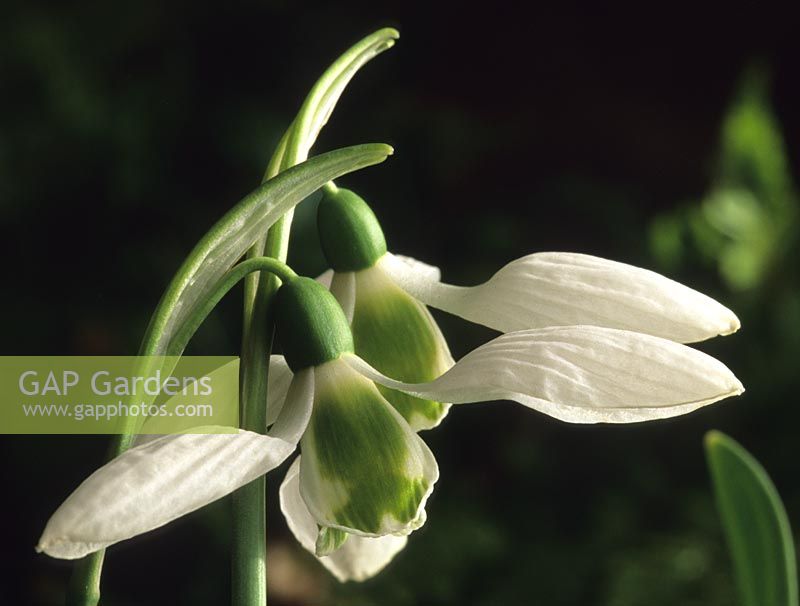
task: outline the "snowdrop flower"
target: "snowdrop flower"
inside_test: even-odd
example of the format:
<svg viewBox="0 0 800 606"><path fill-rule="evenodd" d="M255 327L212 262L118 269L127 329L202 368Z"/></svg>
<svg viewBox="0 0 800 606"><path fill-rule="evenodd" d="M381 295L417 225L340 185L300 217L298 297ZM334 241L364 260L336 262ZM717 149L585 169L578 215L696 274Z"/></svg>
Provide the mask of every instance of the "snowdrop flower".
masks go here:
<svg viewBox="0 0 800 606"><path fill-rule="evenodd" d="M718 400L741 393L742 385L722 363L707 355L670 340L625 330L588 326L551 327L506 333L471 352L439 377L424 383L407 383L382 374L354 353L354 343L344 311L324 287L309 278L296 278L283 284L276 297L277 331L286 357L272 356L269 409L274 420L267 436L242 431L237 435L168 435L129 450L91 475L50 518L37 548L57 558L76 558L160 526L229 493L280 464L299 445L303 455L294 461L281 487L281 507L294 534L339 580L364 579L378 572L405 544L405 536L425 522L425 504L438 478L438 467L432 453L413 429L378 390L375 383L424 400L457 403L509 399L562 420L579 423L644 421L682 414Z"/></svg>
<svg viewBox="0 0 800 606"><path fill-rule="evenodd" d="M94 473L65 501L48 522L36 549L58 558L75 559L160 526L229 493L279 465L299 444L305 456L296 462L298 495L302 494L303 512L313 520L308 536L314 553L322 556L339 549L330 562L340 562L341 578L364 578L377 572L374 556L364 560L364 554L402 548L405 536L425 522L424 505L438 477L438 467L430 449L381 395L375 384L344 360L353 350L352 334L340 306L326 288L310 278L296 278L283 284L276 296L277 331L285 352L284 373L279 364L270 382L270 393L280 396L280 407L272 411L268 436L240 430L237 435L173 435L161 437L127 451ZM305 544L307 520L296 516L290 522ZM358 537L382 537L363 547ZM347 554L354 549L361 559L347 563ZM285 503L292 496L284 489L282 498ZM351 546L341 546L353 534Z"/></svg>
<svg viewBox="0 0 800 606"><path fill-rule="evenodd" d="M410 382L430 381L447 371L454 363L446 341L426 306L412 296L378 265L381 259L388 258L384 236L377 219L367 204L352 191L337 188L334 192L326 191L318 208L318 223L321 246L333 270L317 279L328 286L343 308L352 329L356 353L378 369L395 378ZM381 386L381 392L415 430L429 429L437 425L446 414L450 404L412 396Z"/></svg>
<svg viewBox="0 0 800 606"><path fill-rule="evenodd" d="M280 287L276 299L276 327L288 367L296 376L313 373L313 411L300 443L303 456L299 468L299 485L303 500L320 529L315 545L317 555L324 555L338 548L349 534L374 537L407 534L425 522L424 505L438 477L438 466L428 447L380 393L373 382L347 363L354 350L351 332L341 307L324 287L310 278L298 278Z"/></svg>
<svg viewBox="0 0 800 606"><path fill-rule="evenodd" d="M383 386L421 399L461 403L509 399L564 421L579 423L613 422L622 423L645 421L684 414L723 398L740 394L744 388L728 369L715 359L689 347L654 336L603 327L573 326L531 330L507 333L469 353L438 379L422 384L408 384L385 376L356 355L344 353L336 364L339 372L343 372L342 363ZM405 546L406 538L391 535L373 539L370 535L350 536L344 546L321 558L317 536L320 519L310 509L299 475L308 453L304 447L303 454L292 465L281 487L281 507L289 526L301 544L340 580L362 580L379 572ZM276 383L289 384L291 371L281 356L272 356L270 373ZM284 393L277 388L270 397L280 400Z"/></svg>
<svg viewBox="0 0 800 606"><path fill-rule="evenodd" d="M352 191L330 187L319 204L318 223L322 246L332 270L321 276L341 304L352 325L356 353L381 372L405 381L420 382L437 377L453 365L447 344L425 305L432 306L502 332L559 326L593 325L634 331L686 344L737 331L740 322L733 312L707 296L653 272L625 264L576 253L537 253L512 261L481 286L462 287L441 283L439 269L413 259L389 254L380 224L366 202ZM414 397L382 386L382 392L416 430L434 427L448 411L448 404Z"/></svg>

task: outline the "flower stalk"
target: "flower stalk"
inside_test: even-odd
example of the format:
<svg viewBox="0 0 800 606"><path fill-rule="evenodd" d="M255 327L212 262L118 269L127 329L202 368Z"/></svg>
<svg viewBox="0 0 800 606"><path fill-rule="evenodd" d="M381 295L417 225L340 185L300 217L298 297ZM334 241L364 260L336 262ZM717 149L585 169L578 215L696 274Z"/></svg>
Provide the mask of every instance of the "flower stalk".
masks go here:
<svg viewBox="0 0 800 606"><path fill-rule="evenodd" d="M79 561L76 565L71 576L65 599L66 606L97 606L100 598L100 582L105 551L101 550L87 556Z"/></svg>
<svg viewBox="0 0 800 606"><path fill-rule="evenodd" d="M240 428L266 434L267 422L267 410L263 403L267 401L268 365L263 362L270 357L274 328L269 313L270 302L280 282L275 278L251 274L245 284L245 298L243 314L243 332L240 373ZM233 498L232 606L262 606L267 604L266 555L266 477L262 476L235 492ZM281 254L281 241L289 238L285 214L269 231L267 236L259 240L248 252L248 262L262 256L284 262L287 256ZM272 157L263 180L267 181L279 172L285 148L286 134Z"/></svg>
<svg viewBox="0 0 800 606"><path fill-rule="evenodd" d="M319 132L327 121L341 93L355 73L368 61L393 45L398 33L389 28L374 33L353 46L331 65L313 87L296 118L281 140L269 163L262 182L267 181L281 172L305 160ZM240 372L240 425L242 429L262 433L266 432L268 384L269 361L274 333L274 320L270 305L281 282L276 277L254 274L246 281L243 317L243 338ZM266 511L265 502L266 478L262 476L233 494L233 514L232 605L237 606L264 606L267 602L266 567ZM286 262L293 212L291 208L269 230L265 238L259 239L248 252L248 260L257 257L270 257L282 262Z"/></svg>

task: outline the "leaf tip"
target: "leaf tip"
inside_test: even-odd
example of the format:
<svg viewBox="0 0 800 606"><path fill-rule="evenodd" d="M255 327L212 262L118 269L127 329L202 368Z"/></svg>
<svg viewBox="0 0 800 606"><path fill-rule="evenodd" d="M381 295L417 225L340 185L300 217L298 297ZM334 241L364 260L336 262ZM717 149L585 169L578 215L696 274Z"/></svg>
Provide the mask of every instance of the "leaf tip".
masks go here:
<svg viewBox="0 0 800 606"><path fill-rule="evenodd" d="M400 35L399 31L395 28L391 27L386 27L378 31L377 34L383 37L387 38L392 41L390 44L393 44L393 41L399 39Z"/></svg>
<svg viewBox="0 0 800 606"><path fill-rule="evenodd" d="M709 430L704 436L704 445L706 450L710 450L722 444L726 438L725 434L717 430Z"/></svg>

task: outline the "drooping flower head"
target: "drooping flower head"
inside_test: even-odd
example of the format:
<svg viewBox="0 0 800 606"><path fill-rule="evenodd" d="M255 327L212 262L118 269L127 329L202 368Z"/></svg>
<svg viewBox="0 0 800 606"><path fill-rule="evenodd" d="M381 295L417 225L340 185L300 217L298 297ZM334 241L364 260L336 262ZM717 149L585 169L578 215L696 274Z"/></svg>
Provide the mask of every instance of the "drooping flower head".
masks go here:
<svg viewBox="0 0 800 606"><path fill-rule="evenodd" d="M383 233L372 211L360 197L341 189L326 196L319 208L321 240L334 271L329 290L310 278L288 277L275 295L276 330L285 355L271 357L268 436L240 430L237 435L170 435L135 447L96 471L66 500L49 521L37 548L56 557L76 558L158 527L232 491L282 463L299 445L303 455L294 461L281 488L281 504L293 533L340 579L364 579L378 572L405 544L405 536L425 522L425 505L439 474L435 459L416 431L438 424L450 404L509 399L569 423L634 422L671 417L742 392L742 385L721 362L675 341L701 339L735 330L739 322L731 312L707 297L652 272L583 255L539 254L514 261L481 286L466 288L441 284L437 269L387 253ZM423 303L438 306L506 332L454 363L441 332Z"/></svg>
<svg viewBox="0 0 800 606"><path fill-rule="evenodd" d="M277 330L286 357L272 356L270 388L271 428L267 436L245 431L232 435L167 435L133 448L90 475L50 518L37 548L57 558L76 558L158 527L219 498L281 464L299 444L303 454L293 463L281 488L281 504L293 533L340 579L364 579L378 572L405 545L405 536L425 522L425 504L438 477L437 461L419 436L378 390L376 384L428 401L460 403L508 399L568 422L636 422L679 415L742 391L742 385L723 364L703 353L660 337L611 328L580 326L525 330L504 334L469 353L442 375L425 383L409 383L384 375L353 352L355 345L344 311L325 288L309 278L293 278L282 285L276 299Z"/></svg>
<svg viewBox="0 0 800 606"><path fill-rule="evenodd" d="M339 189L324 194L318 208L318 222L321 246L334 272L329 287L341 305L352 329L355 351L378 370L401 381L417 383L430 381L447 371L454 363L446 341L427 308L395 283L378 263L388 255L383 230L373 212L363 199L350 190ZM381 392L415 430L428 429L438 424L447 412L449 404L427 399L417 398L380 385Z"/></svg>
<svg viewBox="0 0 800 606"><path fill-rule="evenodd" d="M321 529L315 546L318 555L325 555L341 545L347 533L375 537L393 534L407 534L424 523L424 505L438 477L438 467L430 450L399 414L386 400L372 381L355 371L342 357L354 351L353 337L342 309L327 289L312 279L300 278L281 286L276 299L277 334L284 348L285 360L295 377L312 374L314 394L310 421L300 442L302 457L299 470L299 487L305 504Z"/></svg>
<svg viewBox="0 0 800 606"><path fill-rule="evenodd" d="M389 254L381 225L367 203L354 192L341 188L327 189L318 208L318 225L321 244L332 271L323 277L342 306L353 329L356 353L382 373L414 382L425 381L442 374L453 365L448 346L426 305L438 308L505 333L554 327L606 327L659 337L682 343L689 343L735 332L740 324L734 313L709 297L651 271L587 255L571 253L536 253L511 262L485 283L471 288L442 284L439 269L409 258ZM411 397L406 393L382 387L382 392L416 430L435 426L448 411L449 404Z"/></svg>

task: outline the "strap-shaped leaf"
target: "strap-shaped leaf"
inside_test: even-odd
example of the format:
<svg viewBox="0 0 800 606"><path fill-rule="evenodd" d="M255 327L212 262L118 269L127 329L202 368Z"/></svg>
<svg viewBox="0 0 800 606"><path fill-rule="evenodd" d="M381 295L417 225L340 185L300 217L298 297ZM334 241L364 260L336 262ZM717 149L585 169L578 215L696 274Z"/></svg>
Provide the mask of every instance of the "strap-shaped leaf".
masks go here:
<svg viewBox="0 0 800 606"><path fill-rule="evenodd" d="M713 482L718 507L732 555L742 606L798 606L797 574L794 548L790 526L783 504L771 480L759 462L734 440L717 430L706 433L705 444L707 458Z"/></svg>
<svg viewBox="0 0 800 606"><path fill-rule="evenodd" d="M142 355L159 355L167 351L173 335L195 307L261 234L288 210L330 180L359 169L382 162L393 150L385 144L367 144L340 149L317 156L282 173L258 187L221 218L197 244L172 280L153 315L143 343Z"/></svg>
<svg viewBox="0 0 800 606"><path fill-rule="evenodd" d="M283 169L305 159L320 131L327 122L339 98L349 82L362 67L376 56L392 47L399 36L398 32L391 28L383 28L364 38L350 48L333 63L329 67L317 81L306 98L293 124L289 129L286 144L286 154L282 162Z"/></svg>
<svg viewBox="0 0 800 606"><path fill-rule="evenodd" d="M305 99L297 115L280 140L263 176L262 182L269 180L281 171L306 159L321 130L326 123L346 86L359 70L373 58L392 47L399 34L394 28L383 28L364 38L350 48L331 64L317 81ZM281 224L283 229L273 231L271 246L266 249L267 233L263 234L248 253L249 258L268 254L284 260L288 249L288 237L293 211L289 210ZM251 315L259 279L259 275L252 275L245 282L245 315ZM245 325L249 320L245 317Z"/></svg>

